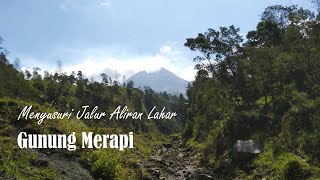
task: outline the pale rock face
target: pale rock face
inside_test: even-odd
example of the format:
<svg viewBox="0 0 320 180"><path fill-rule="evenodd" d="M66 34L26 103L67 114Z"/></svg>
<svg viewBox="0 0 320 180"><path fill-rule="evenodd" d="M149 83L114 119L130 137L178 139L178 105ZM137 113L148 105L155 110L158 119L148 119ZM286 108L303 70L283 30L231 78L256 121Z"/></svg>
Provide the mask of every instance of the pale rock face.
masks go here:
<svg viewBox="0 0 320 180"><path fill-rule="evenodd" d="M252 140L246 140L244 141L240 140L236 140L238 141L234 144L232 152L232 159L237 160L248 160L256 155L261 153L262 151L260 147Z"/></svg>

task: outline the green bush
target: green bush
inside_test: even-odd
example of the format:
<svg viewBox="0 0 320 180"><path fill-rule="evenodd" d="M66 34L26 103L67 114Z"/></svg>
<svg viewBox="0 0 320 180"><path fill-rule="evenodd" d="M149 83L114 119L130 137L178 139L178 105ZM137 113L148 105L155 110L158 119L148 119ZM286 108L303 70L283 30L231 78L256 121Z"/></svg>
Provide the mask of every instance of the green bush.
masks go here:
<svg viewBox="0 0 320 180"><path fill-rule="evenodd" d="M284 172L284 178L290 180L296 180L305 179L306 175L306 174L300 162L295 160L289 162L285 165Z"/></svg>
<svg viewBox="0 0 320 180"><path fill-rule="evenodd" d="M95 151L89 154L86 154L87 157L83 157L83 161L87 161L86 164L89 168L92 175L95 179L106 179L110 180L117 179L117 173L119 164L117 158L112 154L108 153L104 150L98 150L100 151Z"/></svg>

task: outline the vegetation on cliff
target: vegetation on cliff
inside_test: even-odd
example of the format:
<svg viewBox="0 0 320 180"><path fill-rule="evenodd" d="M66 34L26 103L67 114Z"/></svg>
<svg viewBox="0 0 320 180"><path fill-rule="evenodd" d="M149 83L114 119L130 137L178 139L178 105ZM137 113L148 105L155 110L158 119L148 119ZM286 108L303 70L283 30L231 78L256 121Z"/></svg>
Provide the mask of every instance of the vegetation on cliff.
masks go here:
<svg viewBox="0 0 320 180"><path fill-rule="evenodd" d="M269 178L302 179L319 177L320 153L320 117L319 113L320 81L319 73L320 69L320 28L319 17L309 10L293 6L286 7L280 6L270 6L262 13L261 20L257 25L256 29L247 33L246 40L239 34L239 29L233 26L223 27L217 30L209 29L204 33L199 33L197 37L187 39L185 46L201 55L194 58L198 63L196 67L198 71L195 81L187 89L188 101L186 126L183 133L183 137L188 144L197 147L204 155L202 164L212 169L219 174L234 177ZM251 161L243 163L237 163L230 161L232 146L238 140L247 140L252 139L262 147L265 151Z"/></svg>

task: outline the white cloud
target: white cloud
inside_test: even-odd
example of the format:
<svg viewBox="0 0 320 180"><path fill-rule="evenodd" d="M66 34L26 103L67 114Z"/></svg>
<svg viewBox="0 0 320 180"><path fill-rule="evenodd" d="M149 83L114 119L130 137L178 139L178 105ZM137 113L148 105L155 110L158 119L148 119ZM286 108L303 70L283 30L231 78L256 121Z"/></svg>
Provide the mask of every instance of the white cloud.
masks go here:
<svg viewBox="0 0 320 180"><path fill-rule="evenodd" d="M145 70L148 72L152 72L158 70L163 67L173 72L183 79L190 80L194 80L195 71L192 65L183 65L183 62L189 61L182 54L177 52L173 47L169 45L165 45L160 48L159 52L154 55L131 55L124 57L119 57L100 52L97 49L95 54L90 54L86 57L80 63L68 66L63 69L67 72L82 70L84 74L90 77L91 75L95 77L106 71L110 71L111 70L116 71L128 78L140 71Z"/></svg>
<svg viewBox="0 0 320 180"><path fill-rule="evenodd" d="M191 81L195 79L196 71L197 70L195 70L193 65L189 65L191 66L188 66L182 69L182 70L179 74L180 77L184 77L182 78L185 79L189 81Z"/></svg>
<svg viewBox="0 0 320 180"><path fill-rule="evenodd" d="M73 0L64 0L59 4L58 5L58 9L64 12L65 12L70 9L73 5Z"/></svg>
<svg viewBox="0 0 320 180"><path fill-rule="evenodd" d="M98 7L110 7L112 4L111 0L101 0L100 2L99 0Z"/></svg>
<svg viewBox="0 0 320 180"><path fill-rule="evenodd" d="M123 75L128 79L137 72L145 70L148 72L152 72L158 70L163 67L174 73L178 76L189 81L194 80L195 74L194 65L191 58L185 56L174 43L169 43L159 48L159 52L154 54L132 54L119 51L114 51L109 48L103 49L87 49L83 50L75 49L65 49L65 51L69 57L62 58L63 70L69 74L73 71L77 73L77 71L82 71L84 75L90 78L94 77L95 78L99 77L101 73L105 73L112 77L117 72L121 74L119 81ZM52 73L56 70L55 63L53 65L44 64L40 61L36 61L35 59L27 58L27 61L32 62L32 65L37 64L43 71L47 70ZM63 59L73 60L77 60L72 63L68 63ZM26 58L24 58L22 62L26 62ZM33 67L28 67L26 68L30 69Z"/></svg>
<svg viewBox="0 0 320 180"><path fill-rule="evenodd" d="M93 10L96 8L109 7L112 5L112 1L110 0L89 0L91 1L83 0L62 0L58 5L58 9L61 11L66 12L72 10L72 11L85 12L92 10Z"/></svg>
<svg viewBox="0 0 320 180"><path fill-rule="evenodd" d="M170 53L171 50L172 52L172 48L170 46L166 45L164 47L163 45L160 49L160 54L165 55L168 53Z"/></svg>

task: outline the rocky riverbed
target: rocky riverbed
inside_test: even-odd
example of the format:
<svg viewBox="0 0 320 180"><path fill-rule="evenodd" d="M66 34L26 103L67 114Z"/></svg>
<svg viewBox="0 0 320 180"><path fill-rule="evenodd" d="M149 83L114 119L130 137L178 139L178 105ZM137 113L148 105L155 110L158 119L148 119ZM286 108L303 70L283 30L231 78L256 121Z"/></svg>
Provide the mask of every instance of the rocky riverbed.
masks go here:
<svg viewBox="0 0 320 180"><path fill-rule="evenodd" d="M142 166L152 175L152 179L158 179L181 180L186 179L207 180L216 179L213 174L204 169L200 167L199 163L202 155L193 152L191 148L183 148L181 145L181 141L177 140L174 140L170 143L164 144L153 151L149 158L146 162L142 162Z"/></svg>

